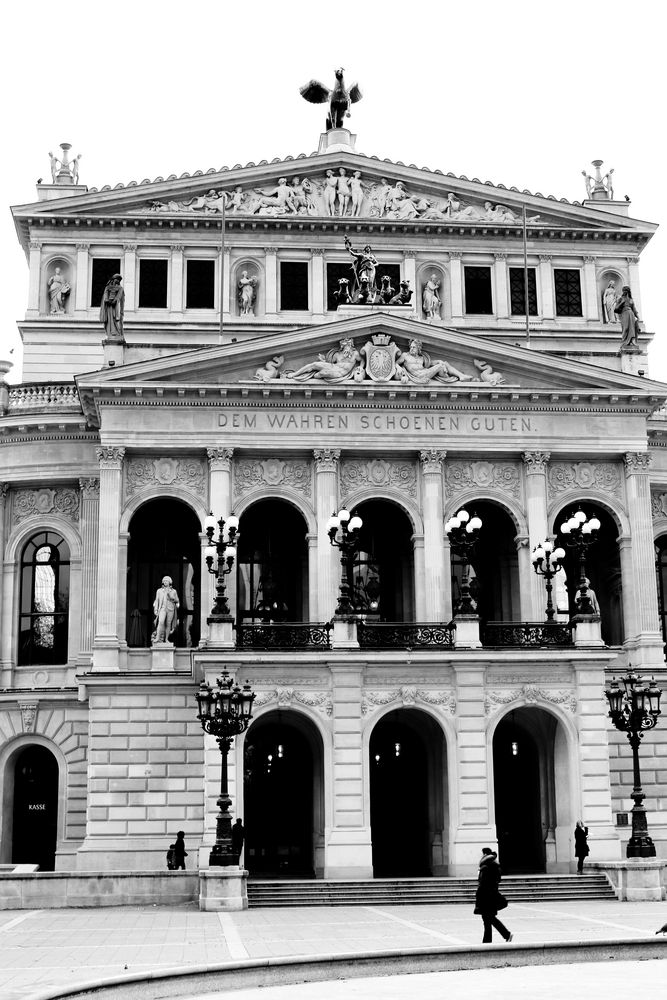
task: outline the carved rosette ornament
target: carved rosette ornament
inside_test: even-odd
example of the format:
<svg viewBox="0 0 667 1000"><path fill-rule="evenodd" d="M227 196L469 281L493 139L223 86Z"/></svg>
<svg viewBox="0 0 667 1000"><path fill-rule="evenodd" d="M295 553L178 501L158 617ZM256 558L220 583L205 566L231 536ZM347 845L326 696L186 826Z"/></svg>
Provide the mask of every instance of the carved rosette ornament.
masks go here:
<svg viewBox="0 0 667 1000"><path fill-rule="evenodd" d="M333 700L330 692L304 692L289 686L281 687L257 692L253 706L255 710L275 703L280 708L290 708L296 704L313 709L326 717L331 717L333 713Z"/></svg>
<svg viewBox="0 0 667 1000"><path fill-rule="evenodd" d="M207 454L208 462L210 471L222 471L226 472L230 471L234 450L230 448L207 448Z"/></svg>
<svg viewBox="0 0 667 1000"><path fill-rule="evenodd" d="M562 707L572 713L576 712L577 706L577 700L573 691L561 690L556 691L549 689L543 688L533 684L524 684L520 689L512 691L488 691L485 696L485 715L490 715L503 706L511 704L516 701L521 699L530 704L536 704L540 702L545 702Z"/></svg>
<svg viewBox="0 0 667 1000"><path fill-rule="evenodd" d="M549 492L552 496L572 490L581 489L594 489L615 495L621 500L623 496L622 480L619 466L613 463L601 462L580 462L576 463L554 462L549 465L547 480Z"/></svg>
<svg viewBox="0 0 667 1000"><path fill-rule="evenodd" d="M526 475L543 475L546 473L548 464L550 457L550 452L534 451L536 452L524 452L522 455Z"/></svg>
<svg viewBox="0 0 667 1000"><path fill-rule="evenodd" d="M420 451L420 459L422 467L422 471L424 475L438 475L442 473L444 461L446 457L446 451L434 449Z"/></svg>
<svg viewBox="0 0 667 1000"><path fill-rule="evenodd" d="M312 489L310 464L305 461L286 461L278 459L239 459L234 462L234 496L239 497L250 491L264 487L280 487L293 490L307 497L311 497Z"/></svg>
<svg viewBox="0 0 667 1000"><path fill-rule="evenodd" d="M415 464L406 462L402 463L379 459L366 461L362 460L351 459L342 461L340 478L342 499L344 499L360 489L368 489L393 488L412 498L417 496L417 477Z"/></svg>
<svg viewBox="0 0 667 1000"><path fill-rule="evenodd" d="M60 488L54 489L44 488L36 490L18 490L12 493L12 515L13 523L17 524L26 518L33 516L54 514L65 517L75 522L79 520L80 502L79 493L73 488Z"/></svg>
<svg viewBox="0 0 667 1000"><path fill-rule="evenodd" d="M155 458L145 457L134 457L129 460L126 471L127 495L130 496L139 491L157 486L177 486L201 496L205 495L206 480L204 463L200 459L186 458L178 459L165 456Z"/></svg>
<svg viewBox="0 0 667 1000"><path fill-rule="evenodd" d="M125 453L125 447L104 446L96 447L96 453L101 469L117 470L121 467Z"/></svg>
<svg viewBox="0 0 667 1000"><path fill-rule="evenodd" d="M515 499L520 499L521 493L521 483L518 465L511 463L497 463L485 461L476 462L458 462L448 463L445 472L446 490L449 497L473 489L497 491L502 494L508 494Z"/></svg>
<svg viewBox="0 0 667 1000"><path fill-rule="evenodd" d="M456 700L452 690L438 690L434 691L411 685L407 685L399 688L387 690L364 690L362 697L362 715L366 716L380 708L398 701L405 706L414 705L418 703L429 704L452 716L456 713Z"/></svg>
<svg viewBox="0 0 667 1000"><path fill-rule="evenodd" d="M651 455L647 452L629 452L624 455L624 465L626 477L631 475L642 474L646 474L650 472L651 460Z"/></svg>
<svg viewBox="0 0 667 1000"><path fill-rule="evenodd" d="M315 468L318 473L326 472L333 473L337 472L341 453L339 449L314 449L313 454L315 461Z"/></svg>

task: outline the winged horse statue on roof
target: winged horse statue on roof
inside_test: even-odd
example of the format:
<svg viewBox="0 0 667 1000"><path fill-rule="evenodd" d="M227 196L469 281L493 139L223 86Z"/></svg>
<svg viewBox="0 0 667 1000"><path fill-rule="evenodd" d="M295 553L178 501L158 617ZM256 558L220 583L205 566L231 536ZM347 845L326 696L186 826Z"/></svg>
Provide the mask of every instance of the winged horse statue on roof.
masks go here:
<svg viewBox="0 0 667 1000"><path fill-rule="evenodd" d="M342 68L335 71L336 83L331 91L318 81L312 80L300 89L300 93L303 98L311 103L324 103L329 100L329 113L326 123L326 131L344 127L344 118L350 116L350 105L359 101L363 96L356 82L348 91L345 86L343 75L344 70Z"/></svg>

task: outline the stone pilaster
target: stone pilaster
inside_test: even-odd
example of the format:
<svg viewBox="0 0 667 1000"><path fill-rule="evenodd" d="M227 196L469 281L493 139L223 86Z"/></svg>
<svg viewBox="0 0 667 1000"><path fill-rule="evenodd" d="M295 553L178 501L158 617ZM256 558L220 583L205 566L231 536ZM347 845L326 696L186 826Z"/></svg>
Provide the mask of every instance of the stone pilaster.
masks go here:
<svg viewBox="0 0 667 1000"><path fill-rule="evenodd" d="M420 452L422 471L424 533L424 620L430 622L449 621L445 614L445 592L450 590L445 584L444 553L444 526L443 463L447 452L432 449Z"/></svg>
<svg viewBox="0 0 667 1000"><path fill-rule="evenodd" d="M317 588L314 584L318 576L318 536L316 532L306 534L308 569L308 620L312 622L320 621L319 614L319 605Z"/></svg>
<svg viewBox="0 0 667 1000"><path fill-rule="evenodd" d="M221 260L222 274L222 306L223 316L230 316L232 298L231 279L231 248L225 245Z"/></svg>
<svg viewBox="0 0 667 1000"><path fill-rule="evenodd" d="M403 268L404 280L409 281L409 286L413 293L412 304L415 309L420 310L417 288L416 290L416 255L414 250L408 250L404 252Z"/></svg>
<svg viewBox="0 0 667 1000"><path fill-rule="evenodd" d="M541 314L543 319L553 320L555 317L555 300L553 283L552 264L552 255L540 255L539 260L539 276L541 307Z"/></svg>
<svg viewBox="0 0 667 1000"><path fill-rule="evenodd" d="M528 525L528 559L522 563L520 557L520 571L524 576L527 572L532 577L530 587L521 586L522 600L521 616L524 621L539 622L545 620L546 604L545 580L534 572L530 558L533 549L546 540L549 534L547 511L547 471L550 452L535 451L523 453L526 506ZM529 603L524 605L524 594L530 594Z"/></svg>
<svg viewBox="0 0 667 1000"><path fill-rule="evenodd" d="M628 279L631 290L634 303L640 318L643 318L641 302L641 293L639 277L639 257L626 257L626 261L628 269Z"/></svg>
<svg viewBox="0 0 667 1000"><path fill-rule="evenodd" d="M312 268L312 287L313 293L312 310L313 314L322 315L326 312L326 298L324 252L322 248L314 248L311 250L312 258L311 266Z"/></svg>
<svg viewBox="0 0 667 1000"><path fill-rule="evenodd" d="M98 565L96 607L96 620L93 669L107 670L118 669L118 603L121 584L119 577L119 524L121 501L124 448L104 446L97 449L100 471L100 491L98 545Z"/></svg>
<svg viewBox="0 0 667 1000"><path fill-rule="evenodd" d="M338 510L338 469L341 450L331 449L317 449L313 452L315 463L315 482L318 543L317 576L317 590L319 597L318 617L325 621L330 620L334 615L337 604L340 575L340 554L338 549L331 545L326 530L326 524L330 516Z"/></svg>
<svg viewBox="0 0 667 1000"><path fill-rule="evenodd" d="M585 319L593 321L600 320L600 308L596 277L595 260L594 256L584 256L583 278L584 292L584 300L583 307Z"/></svg>
<svg viewBox="0 0 667 1000"><path fill-rule="evenodd" d="M123 246L123 287L125 291L125 311L126 313L135 311L137 306L136 293L136 284L137 262L136 255L137 243L125 243Z"/></svg>
<svg viewBox="0 0 667 1000"><path fill-rule="evenodd" d="M80 654L85 657L91 655L95 634L95 616L97 593L99 518L100 494L100 480L97 478L79 479L81 498L80 528L82 544L81 623Z"/></svg>
<svg viewBox="0 0 667 1000"><path fill-rule="evenodd" d="M633 655L633 666L653 669L664 666L664 660L659 619L650 489L650 455L646 452L625 453L624 460L627 503L632 541L632 580L622 577L623 591L629 586L634 599L636 628L633 635L626 632L625 643L638 648Z"/></svg>
<svg viewBox="0 0 667 1000"><path fill-rule="evenodd" d="M89 242L76 243L77 258L76 259L76 280L74 292L74 307L75 313L82 313L88 310L88 282L89 260Z"/></svg>
<svg viewBox="0 0 667 1000"><path fill-rule="evenodd" d="M415 621L426 621L427 617L426 606L427 606L425 572L425 563L424 534L418 534L414 533L411 537L413 548L414 592L415 616Z"/></svg>
<svg viewBox="0 0 667 1000"><path fill-rule="evenodd" d="M494 279L495 315L500 318L507 318L509 314L508 278L507 263L507 255L502 253L494 253L494 267L493 267Z"/></svg>
<svg viewBox="0 0 667 1000"><path fill-rule="evenodd" d="M450 257L450 281L452 322L460 322L463 318L463 273L461 261L462 255L460 252L451 252Z"/></svg>
<svg viewBox="0 0 667 1000"><path fill-rule="evenodd" d="M275 247L268 247L264 249L265 255L265 309L267 316L275 316L277 309L277 291L278 285L277 262L277 252Z"/></svg>
<svg viewBox="0 0 667 1000"><path fill-rule="evenodd" d="M217 520L228 517L232 512L232 470L233 448L207 448L209 471L209 509ZM203 532L201 536L202 544L201 623L201 633L204 637L208 631L207 619L215 601L215 576L209 573L204 560L203 547L208 544L206 536ZM226 590L231 614L234 616L236 607L236 568L226 578Z"/></svg>
<svg viewBox="0 0 667 1000"><path fill-rule="evenodd" d="M0 686L7 687L11 686L11 645L13 630L11 626L13 577L10 566L5 566L6 526L7 499L9 492L9 484L2 482L0 486L0 593L1 597L0 610Z"/></svg>
<svg viewBox="0 0 667 1000"><path fill-rule="evenodd" d="M184 291L183 287L184 273L184 244L174 244L170 246L170 311L172 315L182 312L184 307Z"/></svg>
<svg viewBox="0 0 667 1000"><path fill-rule="evenodd" d="M37 315L40 307L41 255L42 242L31 239L29 246L29 281L28 304L27 308L28 314Z"/></svg>

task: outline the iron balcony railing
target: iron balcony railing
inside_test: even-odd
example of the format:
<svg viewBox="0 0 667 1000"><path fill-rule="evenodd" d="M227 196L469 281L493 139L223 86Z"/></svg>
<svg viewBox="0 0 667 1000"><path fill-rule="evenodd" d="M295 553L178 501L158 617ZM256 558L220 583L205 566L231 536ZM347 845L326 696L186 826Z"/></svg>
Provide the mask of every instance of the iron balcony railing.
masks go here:
<svg viewBox="0 0 667 1000"><path fill-rule="evenodd" d="M359 644L362 649L406 649L453 648L456 626L452 623L408 623L366 622L362 620L358 623L357 631Z"/></svg>
<svg viewBox="0 0 667 1000"><path fill-rule="evenodd" d="M331 649L330 635L333 625L329 622L325 623L236 624L236 648L255 649Z"/></svg>
<svg viewBox="0 0 667 1000"><path fill-rule="evenodd" d="M515 622L488 622L480 625L480 638L483 646L495 647L540 648L568 647L573 645L573 633L574 625L569 622L545 622L537 623Z"/></svg>

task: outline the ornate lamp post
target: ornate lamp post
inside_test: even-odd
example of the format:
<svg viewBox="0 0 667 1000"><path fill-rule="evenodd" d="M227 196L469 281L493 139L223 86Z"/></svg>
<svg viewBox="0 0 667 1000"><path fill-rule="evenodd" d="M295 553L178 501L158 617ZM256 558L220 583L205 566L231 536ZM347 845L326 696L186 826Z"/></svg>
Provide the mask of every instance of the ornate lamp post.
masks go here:
<svg viewBox="0 0 667 1000"><path fill-rule="evenodd" d="M358 515L351 515L347 509L341 508L338 512L333 514L327 522L327 531L331 545L340 549L341 555L341 576L338 603L335 614L343 616L354 614L356 609L353 600L353 590L351 582L354 557L359 548L360 543L359 534L363 521Z"/></svg>
<svg viewBox="0 0 667 1000"><path fill-rule="evenodd" d="M209 573L216 575L216 600L211 612L211 618L227 618L231 616L226 594L224 577L231 572L236 554L235 543L238 537L239 519L232 513L225 519L221 517L217 522L212 512L205 518L205 531L208 537L208 544L205 548L205 560ZM214 542L213 537L217 523L218 529L218 539Z"/></svg>
<svg viewBox="0 0 667 1000"><path fill-rule="evenodd" d="M553 605L552 596L553 587L552 580L561 569L566 553L562 547L554 548L554 543L548 539L543 543L535 547L531 557L535 573L545 579L547 598L546 618L549 623L553 623L555 615L555 609Z"/></svg>
<svg viewBox="0 0 667 1000"><path fill-rule="evenodd" d="M660 700L662 692L657 686L653 678L650 683L641 678L629 667L628 674L621 678L623 685L622 690L614 677L605 693L609 703L609 716L617 729L626 733L633 753L633 783L632 835L627 845L626 855L630 858L656 856L656 849L648 832L646 812L643 802L645 797L641 785L639 758L639 748L644 732L654 728L660 715Z"/></svg>
<svg viewBox="0 0 667 1000"><path fill-rule="evenodd" d="M230 804L231 800L228 793L228 775L227 771L228 755L235 738L246 730L252 717L251 713L255 694L246 682L242 688L235 684L226 669L217 680L217 687L213 688L203 680L195 696L198 703L198 714L203 730L216 738L222 757L220 795L217 801L219 812L216 818L216 840L209 857L209 866L238 866L239 854L232 849Z"/></svg>
<svg viewBox="0 0 667 1000"><path fill-rule="evenodd" d="M561 524L560 531L565 539L565 544L576 552L579 563L579 578L578 595L576 601L578 615L595 615L596 613L589 596L585 565L586 553L589 547L597 540L600 523L599 519L594 516L590 518L580 509L566 521Z"/></svg>
<svg viewBox="0 0 667 1000"><path fill-rule="evenodd" d="M445 523L445 531L449 539L452 550L462 558L462 574L461 595L456 610L457 615L474 615L476 611L476 606L470 594L470 557L473 549L478 540L482 521L477 515L471 516L465 509L461 509Z"/></svg>

